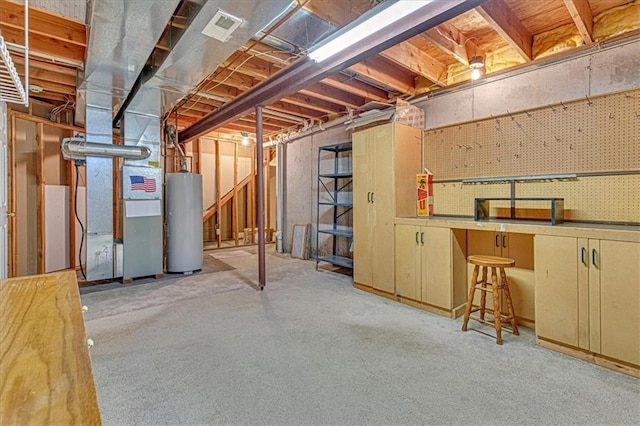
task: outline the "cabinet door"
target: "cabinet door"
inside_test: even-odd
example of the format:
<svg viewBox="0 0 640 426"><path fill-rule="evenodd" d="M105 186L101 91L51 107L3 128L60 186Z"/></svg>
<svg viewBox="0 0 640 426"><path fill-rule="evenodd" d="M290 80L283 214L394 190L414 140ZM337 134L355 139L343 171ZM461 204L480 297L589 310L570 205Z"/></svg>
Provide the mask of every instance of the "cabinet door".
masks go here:
<svg viewBox="0 0 640 426"><path fill-rule="evenodd" d="M510 288L515 311L518 318L525 319L532 322L535 320L535 289L534 266L533 234L508 233L500 233L499 238L502 249L500 256L510 258L516 261L515 268L505 269L509 278ZM507 312L506 302L504 298L502 305L504 312Z"/></svg>
<svg viewBox="0 0 640 426"><path fill-rule="evenodd" d="M394 274L394 226L393 221L395 214L394 205L394 185L392 159L393 149L391 125L385 125L371 129L375 139L373 154L375 167L375 179L369 178L374 181L373 194L372 212L374 217L373 236L372 276L374 288L390 293L395 293Z"/></svg>
<svg viewBox="0 0 640 426"><path fill-rule="evenodd" d="M596 252L596 265L600 270L600 324L601 354L610 357L640 366L640 244L628 242L601 240L599 256Z"/></svg>
<svg viewBox="0 0 640 426"><path fill-rule="evenodd" d="M371 159L371 150L374 149L369 132L364 131L353 134L352 148L353 190L353 208L352 212L354 243L353 257L354 261L354 282L364 285L372 286L372 274L371 263L372 255L372 246L370 224L370 212L371 208L370 197L372 190L370 178L374 174Z"/></svg>
<svg viewBox="0 0 640 426"><path fill-rule="evenodd" d="M446 309L452 309L452 276L451 239L452 237L450 228L421 228L425 235L425 244L422 261L423 269L423 302Z"/></svg>
<svg viewBox="0 0 640 426"><path fill-rule="evenodd" d="M578 328L578 243L576 238L568 237L544 236L536 235L535 240L535 307L536 335L542 337L577 347L579 343Z"/></svg>
<svg viewBox="0 0 640 426"><path fill-rule="evenodd" d="M395 273L396 295L418 301L421 299L420 275L420 256L421 248L419 244L420 240L420 227L412 225L395 225Z"/></svg>

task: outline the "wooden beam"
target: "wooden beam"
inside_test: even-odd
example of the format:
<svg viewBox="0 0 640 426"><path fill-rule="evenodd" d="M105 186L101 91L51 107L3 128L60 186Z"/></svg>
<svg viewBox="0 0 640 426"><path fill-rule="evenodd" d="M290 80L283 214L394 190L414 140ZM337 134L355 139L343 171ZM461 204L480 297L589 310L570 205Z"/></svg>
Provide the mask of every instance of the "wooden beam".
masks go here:
<svg viewBox="0 0 640 426"><path fill-rule="evenodd" d="M382 102L387 102L389 98L388 92L347 75L341 73L337 73L330 77L324 79L321 82L327 85L353 94L364 98L367 100Z"/></svg>
<svg viewBox="0 0 640 426"><path fill-rule="evenodd" d="M588 45L593 43L593 17L591 8L588 0L563 0L575 24L583 39L584 43Z"/></svg>
<svg viewBox="0 0 640 426"><path fill-rule="evenodd" d="M322 83L317 83L298 92L299 94L304 95L338 104L344 107L355 108L362 106L365 102L364 97L355 95Z"/></svg>
<svg viewBox="0 0 640 426"><path fill-rule="evenodd" d="M42 9L30 6L29 9L29 34L39 35L82 46L86 46L87 42L86 29L85 25L77 21L52 13L46 11ZM2 12L2 25L24 32L24 5L10 1L4 0L0 0L0 9Z"/></svg>
<svg viewBox="0 0 640 426"><path fill-rule="evenodd" d="M36 220L37 252L37 273L42 274L46 273L46 237L45 233L46 229L45 220L45 186L44 153L44 123L37 123L36 126Z"/></svg>
<svg viewBox="0 0 640 426"><path fill-rule="evenodd" d="M71 42L49 37L39 34L29 33L29 50L56 57L69 59L78 62L83 62L85 58L85 47ZM0 30L6 42L24 45L24 34L23 30L19 30L12 27L7 26L0 23Z"/></svg>
<svg viewBox="0 0 640 426"><path fill-rule="evenodd" d="M486 52L478 46L476 40L471 40L459 31L456 27L449 23L445 22L431 29L422 34L428 41L446 53L450 54L458 61L468 66L470 58L474 56L481 56L484 60L486 57Z"/></svg>
<svg viewBox="0 0 640 426"><path fill-rule="evenodd" d="M417 47L407 42L405 42L392 47L382 52L383 56L411 72L427 78L442 86L446 85L442 82L447 78L447 66L431 56L423 52ZM415 84L409 86L410 92L402 91L404 93L415 93Z"/></svg>
<svg viewBox="0 0 640 426"><path fill-rule="evenodd" d="M86 132L84 128L65 124L51 122L50 120L34 116L24 113L16 111L10 111L10 115L15 118L36 123L41 123L45 124L50 127L78 132L82 133Z"/></svg>
<svg viewBox="0 0 640 426"><path fill-rule="evenodd" d="M315 110L308 108L290 104L283 101L278 101L268 105L267 108L272 110L281 112L309 119L310 118L321 118L324 114Z"/></svg>
<svg viewBox="0 0 640 426"><path fill-rule="evenodd" d="M315 110L323 113L330 114L336 114L344 110L344 108L330 101L323 100L314 98L310 96L299 93L297 93L286 97L282 99L282 101L295 105Z"/></svg>
<svg viewBox="0 0 640 426"><path fill-rule="evenodd" d="M505 4L504 0L491 0L477 7L476 10L502 37L506 41L527 61L532 61L532 48L533 38L530 32L524 26L509 7Z"/></svg>
<svg viewBox="0 0 640 426"><path fill-rule="evenodd" d="M375 82L379 83L383 86L402 93L408 94L412 94L416 91L412 77L389 64L385 64L375 58L371 58L360 62L350 67L349 70L359 75Z"/></svg>

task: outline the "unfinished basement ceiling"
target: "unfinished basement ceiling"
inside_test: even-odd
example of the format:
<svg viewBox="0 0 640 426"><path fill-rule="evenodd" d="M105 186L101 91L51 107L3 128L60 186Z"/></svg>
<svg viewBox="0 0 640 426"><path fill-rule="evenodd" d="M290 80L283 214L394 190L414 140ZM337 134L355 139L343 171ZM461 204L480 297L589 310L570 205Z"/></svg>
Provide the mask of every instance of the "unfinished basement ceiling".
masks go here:
<svg viewBox="0 0 640 426"><path fill-rule="evenodd" d="M266 106L264 112L264 134L271 137L292 131L311 122L327 121L355 110L372 101L388 103L469 84L471 71L468 60L473 56L484 57L483 79L518 69L540 65L543 61L558 60L572 54L598 48L603 44L640 38L640 1L635 0L490 0L481 5L380 53ZM348 24L381 2L373 0L293 0L286 12L233 53L205 78L169 112L169 120L181 129L189 127L253 87L303 58L310 47L334 31ZM70 109L75 100L77 86L82 80L83 62L87 55L87 28L83 22L30 6L31 84L42 87L42 93L31 93L31 97L58 105L66 103ZM6 41L23 44L23 4L0 0L0 30ZM214 131L228 137L255 131L255 118L248 114ZM20 53L14 49L12 53L19 72L24 71ZM176 16L170 23L178 30L184 23ZM157 47L167 49L159 39Z"/></svg>

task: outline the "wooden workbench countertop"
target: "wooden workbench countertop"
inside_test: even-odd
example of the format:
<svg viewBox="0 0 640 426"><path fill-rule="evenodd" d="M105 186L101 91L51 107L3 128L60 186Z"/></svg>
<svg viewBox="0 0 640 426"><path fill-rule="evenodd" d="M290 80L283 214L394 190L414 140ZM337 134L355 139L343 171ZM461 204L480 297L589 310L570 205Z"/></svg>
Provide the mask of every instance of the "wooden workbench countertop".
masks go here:
<svg viewBox="0 0 640 426"><path fill-rule="evenodd" d="M487 221L475 221L471 218L464 217L433 216L429 217L396 217L393 222L398 225L413 225L496 232L508 232L539 235L547 235L614 240L640 243L640 226L593 223L580 223L566 222L562 224L552 225L548 222L504 219L494 219Z"/></svg>
<svg viewBox="0 0 640 426"><path fill-rule="evenodd" d="M69 425L74 424L97 425L101 423L75 272L67 271L49 274L0 280L0 425Z"/></svg>

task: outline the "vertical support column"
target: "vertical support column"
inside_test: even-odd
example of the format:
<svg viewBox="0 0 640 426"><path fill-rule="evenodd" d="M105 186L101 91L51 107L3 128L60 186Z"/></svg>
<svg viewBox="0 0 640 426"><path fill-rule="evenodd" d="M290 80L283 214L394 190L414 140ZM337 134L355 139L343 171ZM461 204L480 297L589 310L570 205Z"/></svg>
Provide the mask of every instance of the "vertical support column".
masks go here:
<svg viewBox="0 0 640 426"><path fill-rule="evenodd" d="M68 219L69 233L69 256L70 262L69 267L75 270L77 265L76 246L76 219L75 212L76 184L75 167L73 161L66 161L67 182L69 186L69 202L68 207L69 215ZM69 131L69 137L73 137L73 131Z"/></svg>
<svg viewBox="0 0 640 426"><path fill-rule="evenodd" d="M215 227L214 231L216 236L217 246L219 249L221 246L221 231L220 227L221 223L221 185L220 178L221 180L220 161L220 144L219 140L215 140L215 177L216 199L216 214Z"/></svg>
<svg viewBox="0 0 640 426"><path fill-rule="evenodd" d="M195 165L192 166L192 172L199 174L201 173L201 143L200 138L198 138L193 141L193 154L195 158Z"/></svg>
<svg viewBox="0 0 640 426"><path fill-rule="evenodd" d="M276 190L277 196L276 217L277 239L277 251L281 253L285 252L284 242L286 241L286 232L285 228L286 220L285 201L286 193L285 189L286 177L286 144L278 144L276 147L276 153L277 165L276 169L277 177Z"/></svg>
<svg viewBox="0 0 640 426"><path fill-rule="evenodd" d="M86 163L86 276L87 281L101 280L113 278L113 205L112 201L113 193L113 162L112 158L87 157ZM95 143L112 144L112 122L111 95L87 91L86 122L86 140Z"/></svg>
<svg viewBox="0 0 640 426"><path fill-rule="evenodd" d="M16 177L16 171L17 167L16 158L16 120L15 115L11 115L10 122L9 159L9 202L8 209L12 215L8 221L8 234L10 255L9 260L8 277L15 277L17 274L17 254L18 250L17 235L17 220L16 216L17 206L17 195L16 190L17 186Z"/></svg>
<svg viewBox="0 0 640 426"><path fill-rule="evenodd" d="M258 105L256 108L256 142L257 164L257 189L256 200L258 216L257 218L258 226L258 240L259 282L260 290L263 290L266 284L265 245L265 213L264 192L265 188L264 183L264 164L263 159L264 153L263 149L262 114L262 106Z"/></svg>
<svg viewBox="0 0 640 426"><path fill-rule="evenodd" d="M251 243L254 244L255 240L254 235L255 235L254 231L256 224L256 198L255 194L256 174L256 163L255 150L251 150L251 178L250 182L251 202L250 215L251 239Z"/></svg>
<svg viewBox="0 0 640 426"><path fill-rule="evenodd" d="M46 273L46 256L45 249L46 245L45 224L45 192L44 159L44 125L41 121L36 124L36 209L37 243L37 273L42 274Z"/></svg>
<svg viewBox="0 0 640 426"><path fill-rule="evenodd" d="M265 167L264 166L265 172L266 200L266 217L265 228L269 229L271 222L271 196L270 173L270 168L271 150L270 147L267 151L267 161Z"/></svg>
<svg viewBox="0 0 640 426"><path fill-rule="evenodd" d="M240 245L239 244L239 228L238 224L239 220L238 203L238 145L236 142L234 145L234 177L233 186L234 184L233 193L233 214L232 218L233 222L233 232L236 246Z"/></svg>

